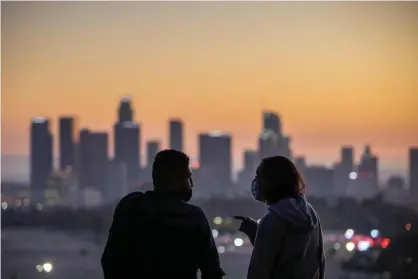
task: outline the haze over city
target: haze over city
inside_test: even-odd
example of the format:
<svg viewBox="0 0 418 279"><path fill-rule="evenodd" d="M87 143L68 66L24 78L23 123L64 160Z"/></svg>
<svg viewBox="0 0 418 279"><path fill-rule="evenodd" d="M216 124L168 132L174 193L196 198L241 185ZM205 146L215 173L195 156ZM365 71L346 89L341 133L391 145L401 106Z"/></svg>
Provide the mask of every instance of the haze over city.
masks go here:
<svg viewBox="0 0 418 279"><path fill-rule="evenodd" d="M42 2L25 3L9 2L2 5L2 155L28 155L30 119L35 116L51 117L56 135L56 118L63 114L78 115L81 126L110 132L116 117L116 105L122 95L132 96L136 120L141 122L142 139L158 138L163 140L163 147L167 147L167 118L180 117L185 123L185 149L193 158L197 158L197 134L202 131L223 130L233 134L234 168L241 166L243 148L255 148L261 125L260 112L264 109L276 111L282 116L285 133L292 136L292 149L296 155L305 155L309 163L330 164L336 161L342 144L354 145L359 156L364 145L369 143L378 155L382 169L406 170L408 146L418 145L418 79L418 30L417 3L316 2L312 3L210 3L206 2L182 3L131 2L73 3Z"/></svg>

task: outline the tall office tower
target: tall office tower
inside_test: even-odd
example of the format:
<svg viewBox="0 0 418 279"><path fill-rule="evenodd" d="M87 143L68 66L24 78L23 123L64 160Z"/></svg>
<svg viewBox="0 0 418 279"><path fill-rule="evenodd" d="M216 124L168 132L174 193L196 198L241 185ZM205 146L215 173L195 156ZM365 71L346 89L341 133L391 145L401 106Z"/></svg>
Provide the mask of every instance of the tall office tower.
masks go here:
<svg viewBox="0 0 418 279"><path fill-rule="evenodd" d="M277 113L273 112L268 112L266 111L262 113L263 115L263 126L262 124L263 130L269 130L273 131L276 135L280 135L282 134L282 130L280 117Z"/></svg>
<svg viewBox="0 0 418 279"><path fill-rule="evenodd" d="M147 167L151 167L153 163L155 157L160 150L160 142L157 140L147 141Z"/></svg>
<svg viewBox="0 0 418 279"><path fill-rule="evenodd" d="M414 148L409 148L409 187L412 199L414 203L418 203L418 147L412 147Z"/></svg>
<svg viewBox="0 0 418 279"><path fill-rule="evenodd" d="M177 119L178 120L173 119L169 121L169 142L170 149L174 149L176 150L183 151L183 127L183 123L181 120Z"/></svg>
<svg viewBox="0 0 418 279"><path fill-rule="evenodd" d="M244 153L244 165L243 170L247 172L252 173L254 176L257 167L260 162L259 163L259 159L257 151L249 150L245 150Z"/></svg>
<svg viewBox="0 0 418 279"><path fill-rule="evenodd" d="M93 188L103 193L106 188L107 175L106 175L108 164L108 134L105 132L90 132L90 158L92 182ZM119 187L116 184L115 187Z"/></svg>
<svg viewBox="0 0 418 279"><path fill-rule="evenodd" d="M119 200L128 193L129 189L128 187L127 174L126 168L125 164L113 161L109 161L106 174L107 179L106 183L107 185L106 189L103 194L105 204L113 203Z"/></svg>
<svg viewBox="0 0 418 279"><path fill-rule="evenodd" d="M296 167L302 175L304 175L307 167L306 162L306 161L305 157L301 156L297 157L296 157L294 162Z"/></svg>
<svg viewBox="0 0 418 279"><path fill-rule="evenodd" d="M114 126L114 158L116 162L123 163L126 165L128 177L128 181L130 185L134 184L139 178L140 162L141 155L140 150L141 141L140 140L140 128L139 124L133 121L133 115L134 113L132 107L131 100L127 98L123 98L120 103L118 120Z"/></svg>
<svg viewBox="0 0 418 279"><path fill-rule="evenodd" d="M213 184L217 184L220 190L224 189L224 187L228 187L231 183L232 167L232 143L231 136L219 132L203 133L199 135L199 152L200 170L202 170L215 180Z"/></svg>
<svg viewBox="0 0 418 279"><path fill-rule="evenodd" d="M263 112L263 130L273 132L276 136L276 148L275 155L283 156L291 159L292 153L290 148L291 138L283 134L282 122L280 117L278 113L272 112Z"/></svg>
<svg viewBox="0 0 418 279"><path fill-rule="evenodd" d="M76 153L76 140L78 131L77 122L75 117L59 117L59 139L60 161L60 170L64 170L68 167L74 168Z"/></svg>
<svg viewBox="0 0 418 279"><path fill-rule="evenodd" d="M350 185L350 179L349 177L351 172L355 171L354 162L354 148L350 146L343 146L340 151L340 162L337 163L334 169L333 188L334 195L338 197L344 197L348 192Z"/></svg>
<svg viewBox="0 0 418 279"><path fill-rule="evenodd" d="M249 150L244 150L243 157L243 166L242 170L238 172L236 188L238 194L249 195L250 193L249 185L256 175L256 169L259 163L259 155L257 151Z"/></svg>
<svg viewBox="0 0 418 279"><path fill-rule="evenodd" d="M277 140L278 142L278 155L286 157L290 159L292 158L292 153L290 147L291 138L288 136L281 136L279 135Z"/></svg>
<svg viewBox="0 0 418 279"><path fill-rule="evenodd" d="M263 130L259 137L259 156L260 160L263 160L264 158L278 155L278 151L277 136L272 130Z"/></svg>
<svg viewBox="0 0 418 279"><path fill-rule="evenodd" d="M91 148L90 131L87 129L81 129L79 134L78 155L78 164L79 168L78 173L79 185L80 189L85 189L94 187L93 186L92 171L91 164L91 154L90 156Z"/></svg>
<svg viewBox="0 0 418 279"><path fill-rule="evenodd" d="M353 187L353 195L359 198L369 198L375 196L379 190L378 179L378 158L372 154L371 150L369 146L365 146L365 148L358 166L358 176L355 182L356 187Z"/></svg>
<svg viewBox="0 0 418 279"><path fill-rule="evenodd" d="M53 148L52 135L50 129L50 123L48 119L42 118L34 118L31 123L30 157L31 199L31 203L42 203L44 199L47 182L53 170Z"/></svg>
<svg viewBox="0 0 418 279"><path fill-rule="evenodd" d="M134 118L134 111L132 107L131 97L123 97L120 101L118 112L118 122L132 122Z"/></svg>
<svg viewBox="0 0 418 279"><path fill-rule="evenodd" d="M311 196L323 198L329 198L332 190L333 178L333 169L328 168L324 166L319 166L311 165L305 169L304 178L305 183L310 186L306 190L308 195Z"/></svg>
<svg viewBox="0 0 418 279"><path fill-rule="evenodd" d="M341 163L346 166L350 173L353 170L354 166L354 148L350 146L343 146L341 149Z"/></svg>

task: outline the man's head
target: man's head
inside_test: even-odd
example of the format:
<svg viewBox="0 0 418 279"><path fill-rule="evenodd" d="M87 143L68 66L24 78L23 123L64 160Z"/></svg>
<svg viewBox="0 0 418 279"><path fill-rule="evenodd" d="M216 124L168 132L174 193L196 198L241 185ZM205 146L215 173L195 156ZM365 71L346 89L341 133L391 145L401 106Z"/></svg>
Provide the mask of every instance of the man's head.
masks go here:
<svg viewBox="0 0 418 279"><path fill-rule="evenodd" d="M283 198L294 197L303 194L305 188L305 184L302 177L293 163L285 157L281 156L276 156L263 159L263 160L257 169L256 176L252 184L257 186L252 188L256 190L258 196L256 199L262 200L270 204L274 203Z"/></svg>
<svg viewBox="0 0 418 279"><path fill-rule="evenodd" d="M187 155L180 151L170 149L159 152L155 157L152 169L152 174L154 189L178 194L186 201L190 200L192 193L193 182L191 176L191 171L189 166L190 160Z"/></svg>

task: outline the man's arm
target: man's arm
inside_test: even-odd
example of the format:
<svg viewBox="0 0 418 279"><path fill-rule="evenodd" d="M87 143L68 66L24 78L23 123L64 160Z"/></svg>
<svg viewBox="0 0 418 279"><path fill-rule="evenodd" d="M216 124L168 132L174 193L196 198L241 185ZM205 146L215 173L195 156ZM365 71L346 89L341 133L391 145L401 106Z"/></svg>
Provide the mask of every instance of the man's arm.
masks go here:
<svg viewBox="0 0 418 279"><path fill-rule="evenodd" d="M119 278L117 279L127 278L127 269L121 266L129 263L129 253L128 253L130 245L129 240L128 221L130 208L133 201L140 193L133 193L124 197L118 204L114 212L113 221L109 231L108 239L101 258L101 263L105 279L112 279Z"/></svg>
<svg viewBox="0 0 418 279"><path fill-rule="evenodd" d="M203 211L199 207L199 216L201 227L199 239L199 246L200 248L198 252L198 266L201 272L202 279L222 279L225 274L221 268L220 263L218 251L213 237L211 228L207 219Z"/></svg>
<svg viewBox="0 0 418 279"><path fill-rule="evenodd" d="M277 255L281 241L281 237L279 233L279 228L275 225L277 221L275 216L271 214L267 213L261 220L258 226L254 247L249 265L247 279L267 279L272 278L272 273L277 259Z"/></svg>

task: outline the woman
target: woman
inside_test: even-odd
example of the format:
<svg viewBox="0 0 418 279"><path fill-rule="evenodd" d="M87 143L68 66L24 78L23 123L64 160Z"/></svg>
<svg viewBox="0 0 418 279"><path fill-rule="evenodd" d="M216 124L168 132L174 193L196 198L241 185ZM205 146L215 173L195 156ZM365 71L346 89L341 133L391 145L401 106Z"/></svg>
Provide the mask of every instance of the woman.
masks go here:
<svg viewBox="0 0 418 279"><path fill-rule="evenodd" d="M280 156L275 156L263 160L257 169L256 175L251 187L251 191L255 199L268 205L268 211L262 219L256 229L256 222L250 218L237 216L242 221L240 230L248 234L251 240L256 230L254 246L249 267L247 279L323 279L325 271L325 260L323 248L322 232L319 219L315 211L305 198L303 194L305 185L294 164L287 158Z"/></svg>

